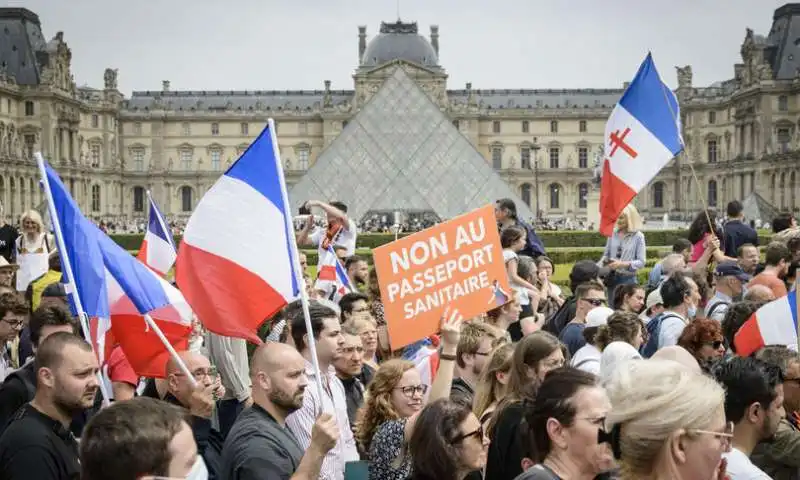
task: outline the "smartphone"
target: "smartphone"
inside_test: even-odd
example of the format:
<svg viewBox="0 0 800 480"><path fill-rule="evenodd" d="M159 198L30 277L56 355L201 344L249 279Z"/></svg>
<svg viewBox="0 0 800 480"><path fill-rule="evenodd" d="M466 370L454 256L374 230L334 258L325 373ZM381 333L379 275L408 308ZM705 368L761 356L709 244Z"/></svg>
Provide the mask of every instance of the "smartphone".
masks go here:
<svg viewBox="0 0 800 480"><path fill-rule="evenodd" d="M347 462L345 467L344 480L368 480L369 472L368 463L365 461L359 461L355 462Z"/></svg>
<svg viewBox="0 0 800 480"><path fill-rule="evenodd" d="M299 208L299 215L309 215L311 214L311 210L304 204Z"/></svg>

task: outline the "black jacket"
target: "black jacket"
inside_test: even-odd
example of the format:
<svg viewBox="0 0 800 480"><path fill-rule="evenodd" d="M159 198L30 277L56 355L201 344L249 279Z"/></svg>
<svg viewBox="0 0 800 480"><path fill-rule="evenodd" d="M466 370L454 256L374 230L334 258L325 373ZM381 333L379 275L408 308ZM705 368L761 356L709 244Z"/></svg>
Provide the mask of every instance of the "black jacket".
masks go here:
<svg viewBox="0 0 800 480"><path fill-rule="evenodd" d="M209 475L210 480L221 479L222 452L224 440L221 434L212 427L211 420L202 417L192 416L192 421L191 425L194 437L198 448L198 452L202 457L205 462ZM163 401L185 408L173 395L168 393L165 397Z"/></svg>

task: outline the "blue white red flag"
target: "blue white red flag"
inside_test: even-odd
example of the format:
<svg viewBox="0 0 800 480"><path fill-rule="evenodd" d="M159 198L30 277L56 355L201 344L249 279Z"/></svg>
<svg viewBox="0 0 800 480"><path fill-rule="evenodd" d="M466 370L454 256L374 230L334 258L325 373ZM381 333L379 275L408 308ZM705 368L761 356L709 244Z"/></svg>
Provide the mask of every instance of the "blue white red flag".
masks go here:
<svg viewBox="0 0 800 480"><path fill-rule="evenodd" d="M200 320L209 330L220 335L242 338L258 343L257 328L267 319L299 296L301 282L295 270L293 259L297 253L292 238L293 232L284 179L275 138L268 125L242 155L204 195L187 223L178 252L176 278L179 287Z"/></svg>
<svg viewBox="0 0 800 480"><path fill-rule="evenodd" d="M177 253L171 231L167 222L153 199L148 192L149 208L149 215L147 227L142 244L137 257L140 261L155 271L163 276L167 274L174 264L177 257Z"/></svg>
<svg viewBox="0 0 800 480"><path fill-rule="evenodd" d="M673 92L665 85L657 71L652 56L648 54L633 80L625 91L609 117L605 131L604 161L601 186L600 205L601 223L599 232L609 237L613 232L617 219L627 205L661 170L675 156L683 149L681 134L679 104Z"/></svg>
<svg viewBox="0 0 800 480"><path fill-rule="evenodd" d="M321 257L318 262L318 276L314 286L315 290L322 292L327 299L332 301L338 303L342 296L353 291L349 278L341 262L337 256L332 246L328 246L327 250L322 250Z"/></svg>
<svg viewBox="0 0 800 480"><path fill-rule="evenodd" d="M797 292L793 291L786 295L762 306L743 324L734 337L734 344L737 355L748 356L767 345L784 345L797 352L798 346L798 334L797 324L798 320L797 297Z"/></svg>
<svg viewBox="0 0 800 480"><path fill-rule="evenodd" d="M55 234L62 238L65 251L59 251L62 264L70 263L73 283L66 286L74 306L75 296L79 297L81 305L92 323L90 335L101 364L114 346L119 344L136 373L142 376L163 377L169 354L158 336L147 327L143 314L149 314L176 350L186 350L190 336L192 312L181 293L118 245L95 225L85 218L56 173L48 164L44 168L50 193L60 229L55 229Z"/></svg>

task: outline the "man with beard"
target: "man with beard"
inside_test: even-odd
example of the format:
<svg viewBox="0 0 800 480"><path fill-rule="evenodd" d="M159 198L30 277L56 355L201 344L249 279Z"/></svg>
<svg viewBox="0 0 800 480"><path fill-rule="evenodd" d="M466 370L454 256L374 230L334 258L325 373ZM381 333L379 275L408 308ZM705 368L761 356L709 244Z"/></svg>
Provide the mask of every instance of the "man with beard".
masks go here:
<svg viewBox="0 0 800 480"><path fill-rule="evenodd" d="M280 343L266 342L255 351L251 361L252 396L254 404L239 415L226 440L222 455L222 477L231 480L282 479L309 480L318 478L325 456L335 445L339 437L339 430L334 416L324 413L317 418L312 429L310 447L304 452L298 440L286 426L286 416L302 407L305 391L308 385L305 360L294 348Z"/></svg>
<svg viewBox="0 0 800 480"><path fill-rule="evenodd" d="M474 392L479 380L482 371L492 350L492 337L483 323L468 323L463 326L456 353L456 366L451 388L450 400L454 402L471 408L474 397Z"/></svg>
<svg viewBox="0 0 800 480"><path fill-rule="evenodd" d="M769 476L753 464L749 457L759 442L772 439L775 435L781 420L785 417L783 376L780 367L754 358L735 357L716 365L712 372L715 378L726 390L724 409L729 426L725 432L719 432L718 437L725 443L730 442L731 450L722 455L727 461L727 476L732 480L769 479Z"/></svg>
<svg viewBox="0 0 800 480"><path fill-rule="evenodd" d="M369 266L366 260L362 257L355 255L348 257L345 261L345 268L351 284L357 291L365 291L368 284L369 272Z"/></svg>
<svg viewBox="0 0 800 480"><path fill-rule="evenodd" d="M93 406L98 386L98 363L90 345L80 337L67 332L58 332L50 335L42 342L36 353L37 388L35 398L15 414L0 439L0 478L7 480L25 480L29 479L46 480L73 480L80 478L80 467L78 459L78 442L69 430L69 426L75 414Z"/></svg>

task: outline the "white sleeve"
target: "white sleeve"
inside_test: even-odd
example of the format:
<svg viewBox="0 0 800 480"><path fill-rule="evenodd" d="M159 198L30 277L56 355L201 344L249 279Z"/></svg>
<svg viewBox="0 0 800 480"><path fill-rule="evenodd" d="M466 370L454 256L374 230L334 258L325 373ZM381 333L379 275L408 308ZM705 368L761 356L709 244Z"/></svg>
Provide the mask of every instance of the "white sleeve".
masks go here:
<svg viewBox="0 0 800 480"><path fill-rule="evenodd" d="M324 230L320 228L315 228L315 229L308 237L309 241L315 246L319 246L323 233L324 235Z"/></svg>

